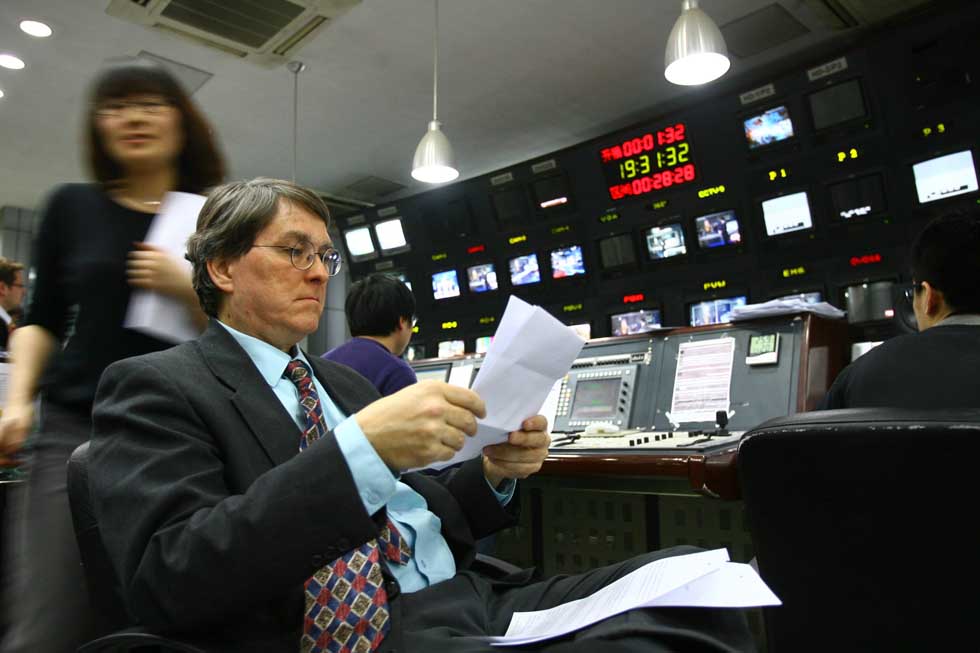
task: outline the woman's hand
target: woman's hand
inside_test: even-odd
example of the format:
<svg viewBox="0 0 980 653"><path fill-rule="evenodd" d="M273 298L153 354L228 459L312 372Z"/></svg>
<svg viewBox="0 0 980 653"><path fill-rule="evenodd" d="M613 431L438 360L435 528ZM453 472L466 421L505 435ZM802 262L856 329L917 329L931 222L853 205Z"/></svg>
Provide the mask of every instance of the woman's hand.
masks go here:
<svg viewBox="0 0 980 653"><path fill-rule="evenodd" d="M136 288L158 292L176 298L185 298L191 285L191 274L177 259L158 247L142 242L136 242L134 250L128 255L127 276L130 285Z"/></svg>

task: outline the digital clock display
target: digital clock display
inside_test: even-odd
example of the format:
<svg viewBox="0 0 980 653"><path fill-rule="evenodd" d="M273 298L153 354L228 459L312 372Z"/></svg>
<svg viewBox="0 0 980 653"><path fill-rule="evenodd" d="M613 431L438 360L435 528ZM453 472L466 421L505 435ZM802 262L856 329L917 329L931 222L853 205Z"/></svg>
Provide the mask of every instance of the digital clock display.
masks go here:
<svg viewBox="0 0 980 653"><path fill-rule="evenodd" d="M655 131L641 134L600 150L600 157L607 182L608 193L613 201L630 197L642 196L693 181L697 178L697 171L693 161L691 145L687 137L687 129L685 123L678 123Z"/></svg>

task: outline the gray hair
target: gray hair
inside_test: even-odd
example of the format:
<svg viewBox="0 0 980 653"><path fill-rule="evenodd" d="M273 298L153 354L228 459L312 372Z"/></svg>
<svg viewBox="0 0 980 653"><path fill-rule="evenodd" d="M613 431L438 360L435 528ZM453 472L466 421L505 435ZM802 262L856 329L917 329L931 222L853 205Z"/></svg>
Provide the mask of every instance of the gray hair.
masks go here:
<svg viewBox="0 0 980 653"><path fill-rule="evenodd" d="M212 190L199 215L196 230L188 240L186 257L193 265L192 283L204 312L211 317L216 317L223 298L223 292L215 286L207 268L208 261L219 259L229 260L241 257L251 249L258 234L271 223L278 211L280 200L297 204L320 217L329 230L330 224L329 208L314 191L285 180L266 178L257 178L252 180L227 183Z"/></svg>

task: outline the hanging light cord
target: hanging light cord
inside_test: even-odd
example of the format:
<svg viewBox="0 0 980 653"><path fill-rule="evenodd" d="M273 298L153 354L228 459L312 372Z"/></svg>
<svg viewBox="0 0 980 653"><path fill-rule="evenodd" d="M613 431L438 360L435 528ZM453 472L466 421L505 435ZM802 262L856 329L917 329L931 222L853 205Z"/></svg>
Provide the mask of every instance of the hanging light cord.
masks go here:
<svg viewBox="0 0 980 653"><path fill-rule="evenodd" d="M437 120L437 103L438 81L439 38L439 0L434 0L435 11L434 12L434 53L433 76L433 121Z"/></svg>
<svg viewBox="0 0 980 653"><path fill-rule="evenodd" d="M294 80L293 107L293 126L292 169L292 181L296 184L297 160L298 126L298 78L301 67L293 72Z"/></svg>

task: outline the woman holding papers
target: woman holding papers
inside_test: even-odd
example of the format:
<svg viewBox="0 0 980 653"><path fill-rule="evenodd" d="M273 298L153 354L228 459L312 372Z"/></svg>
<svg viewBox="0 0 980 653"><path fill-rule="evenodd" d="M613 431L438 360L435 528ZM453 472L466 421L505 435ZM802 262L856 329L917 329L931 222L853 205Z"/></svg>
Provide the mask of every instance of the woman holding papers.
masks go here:
<svg viewBox="0 0 980 653"><path fill-rule="evenodd" d="M151 61L129 60L111 64L95 78L87 111L85 134L88 166L96 183L60 185L49 197L35 245L36 276L27 315L9 346L13 367L9 396L0 424L0 458L10 465L35 421L35 398L40 395L37 430L32 437L29 483L8 511L9 557L6 568L12 572L5 603L10 626L0 651L73 651L90 634L91 621L66 493L65 464L74 448L89 438L93 398L102 370L116 360L168 347L171 343L125 328L123 322L133 289L150 290L178 300L203 324L204 320L187 271L170 255L143 242L165 194L172 191L200 193L223 180L223 160L207 122L171 74Z"/></svg>

